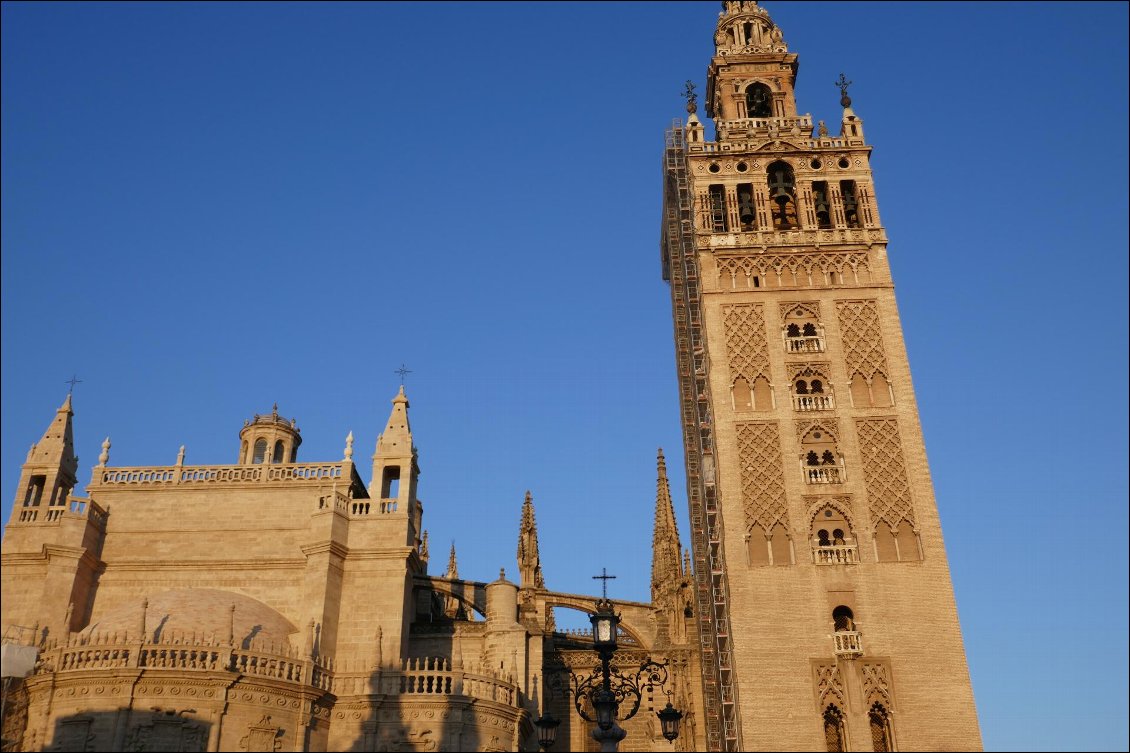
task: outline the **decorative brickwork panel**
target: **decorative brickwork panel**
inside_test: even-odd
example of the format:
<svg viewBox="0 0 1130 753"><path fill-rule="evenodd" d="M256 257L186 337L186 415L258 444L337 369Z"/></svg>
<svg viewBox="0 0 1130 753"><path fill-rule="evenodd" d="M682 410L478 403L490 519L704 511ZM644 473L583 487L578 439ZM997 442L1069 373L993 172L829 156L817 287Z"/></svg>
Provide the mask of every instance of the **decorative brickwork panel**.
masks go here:
<svg viewBox="0 0 1130 753"><path fill-rule="evenodd" d="M813 670L817 709L825 709L830 702L840 708L846 708L846 698L837 663L831 662L814 663Z"/></svg>
<svg viewBox="0 0 1130 753"><path fill-rule="evenodd" d="M885 662L864 662L860 669L863 694L865 705L869 707L876 703L881 703L886 709L894 709L893 689L891 685L889 668Z"/></svg>
<svg viewBox="0 0 1130 753"><path fill-rule="evenodd" d="M756 287L829 287L841 285L866 284L872 280L865 252L849 252L843 253L823 252L816 254L766 254L717 257L717 264L721 289L746 289Z"/></svg>
<svg viewBox="0 0 1130 753"><path fill-rule="evenodd" d="M915 526L915 516L899 430L895 419L869 419L857 421L857 430L872 524L884 521L894 530L903 519Z"/></svg>
<svg viewBox="0 0 1130 753"><path fill-rule="evenodd" d="M723 319L725 327L731 384L740 376L751 384L759 375L769 381L769 370L768 347L762 306L754 304L732 305L723 307Z"/></svg>
<svg viewBox="0 0 1130 753"><path fill-rule="evenodd" d="M842 301L837 303L846 370L849 375L857 373L870 380L878 373L889 375L882 339L876 302L872 300L866 301Z"/></svg>
<svg viewBox="0 0 1130 753"><path fill-rule="evenodd" d="M778 522L790 530L785 493L779 429L775 422L760 423L743 423L736 426L741 472L742 498L747 529L757 524L769 532Z"/></svg>

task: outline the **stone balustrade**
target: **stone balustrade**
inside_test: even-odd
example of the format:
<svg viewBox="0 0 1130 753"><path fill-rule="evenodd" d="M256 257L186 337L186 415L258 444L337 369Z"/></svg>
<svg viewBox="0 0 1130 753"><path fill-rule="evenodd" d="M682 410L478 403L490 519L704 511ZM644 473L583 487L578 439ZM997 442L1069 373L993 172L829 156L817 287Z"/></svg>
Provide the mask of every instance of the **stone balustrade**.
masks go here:
<svg viewBox="0 0 1130 753"><path fill-rule="evenodd" d="M272 646L266 649L253 647L245 649L211 639L184 638L153 642L139 642L118 634L87 636L78 634L71 637L67 645L47 649L41 653L36 669L37 674L108 669L133 668L152 670L208 671L226 671L251 676L277 680L329 690L332 684L332 659L328 657L302 657L287 646Z"/></svg>
<svg viewBox="0 0 1130 753"><path fill-rule="evenodd" d="M813 550L814 562L819 565L836 565L855 564L859 563L858 550L855 545L828 545L826 546L818 546Z"/></svg>
<svg viewBox="0 0 1130 753"><path fill-rule="evenodd" d="M195 485L250 483L321 483L344 478L348 480L343 463L298 463L273 465L267 464L247 465L96 468L91 485L122 486L129 487L144 486Z"/></svg>
<svg viewBox="0 0 1130 753"><path fill-rule="evenodd" d="M830 394L792 394L791 397L794 410L800 412L823 411L832 410L835 408L833 396Z"/></svg>
<svg viewBox="0 0 1130 753"><path fill-rule="evenodd" d="M55 523L65 518L84 519L91 520L100 527L104 527L107 519L107 512L100 506L87 498L72 497L67 498L60 504L53 504L47 507L31 506L21 509L18 519L19 523Z"/></svg>
<svg viewBox="0 0 1130 753"><path fill-rule="evenodd" d="M398 669L385 668L363 672L341 673L333 679L332 691L339 697L373 692L387 695L412 696L461 696L516 706L519 700L519 686L500 676L453 667L451 660L444 658L423 657L406 659Z"/></svg>
<svg viewBox="0 0 1130 753"><path fill-rule="evenodd" d="M800 337L785 337L785 348L787 353L819 353L824 351L825 347L823 337L819 336L802 336Z"/></svg>
<svg viewBox="0 0 1130 753"><path fill-rule="evenodd" d="M837 631L832 634L834 642L834 651L837 656L852 657L863 655L861 636L860 632L856 631Z"/></svg>
<svg viewBox="0 0 1130 753"><path fill-rule="evenodd" d="M804 466L804 475L806 483L811 484L835 484L842 483L844 479L844 475L840 467L832 465L824 466Z"/></svg>

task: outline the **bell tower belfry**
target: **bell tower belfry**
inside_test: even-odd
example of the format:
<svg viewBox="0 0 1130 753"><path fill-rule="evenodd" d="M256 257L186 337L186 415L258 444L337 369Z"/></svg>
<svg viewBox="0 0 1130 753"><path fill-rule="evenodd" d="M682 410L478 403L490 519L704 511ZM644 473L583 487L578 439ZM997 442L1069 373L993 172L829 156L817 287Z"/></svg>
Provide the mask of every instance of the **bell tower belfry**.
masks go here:
<svg viewBox="0 0 1130 753"><path fill-rule="evenodd" d="M765 9L750 0L726 0L718 17L705 94L705 110L715 129L713 142L699 119L693 85L688 83L688 118L666 132L662 274L670 284L691 528L695 606L701 651L707 748L711 750L815 750L980 749L981 738L887 256L887 236L878 216L869 146L841 73L838 133L797 110L794 91L799 62Z"/></svg>

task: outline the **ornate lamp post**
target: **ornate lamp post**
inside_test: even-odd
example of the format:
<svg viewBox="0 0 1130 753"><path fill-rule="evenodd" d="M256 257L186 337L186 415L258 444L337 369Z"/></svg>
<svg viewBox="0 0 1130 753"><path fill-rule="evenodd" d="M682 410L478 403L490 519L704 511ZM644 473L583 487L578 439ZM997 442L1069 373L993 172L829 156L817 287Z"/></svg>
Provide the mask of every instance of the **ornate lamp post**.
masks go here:
<svg viewBox="0 0 1130 753"><path fill-rule="evenodd" d="M617 630L620 620L606 594L597 604L597 611L589 617L593 627L594 648L601 662L586 676L578 676L562 663L546 669L546 680L551 687L572 694L575 708L581 719L597 724L591 735L601 743L601 751L617 751L619 742L628 734L617 723L618 717L626 720L635 717L645 693L657 689L664 690L668 676L668 662L657 663L647 658L635 672L612 669L611 662L617 647ZM658 713L663 735L670 742L678 737L680 721L683 715L669 703ZM547 715L534 722L539 731L539 743L545 751L553 742L558 721ZM585 706L587 700L595 716L590 715ZM562 687L566 673L568 677L568 688ZM606 579L612 577L605 575L596 577ZM622 707L627 710L621 716Z"/></svg>

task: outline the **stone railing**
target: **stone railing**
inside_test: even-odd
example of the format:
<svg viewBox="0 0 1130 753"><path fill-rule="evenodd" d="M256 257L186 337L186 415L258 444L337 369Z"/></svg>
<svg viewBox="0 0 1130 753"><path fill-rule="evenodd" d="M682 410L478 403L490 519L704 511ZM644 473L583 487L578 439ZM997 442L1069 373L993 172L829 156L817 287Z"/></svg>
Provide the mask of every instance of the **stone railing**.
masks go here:
<svg viewBox="0 0 1130 753"><path fill-rule="evenodd" d="M104 528L108 512L88 498L68 497L62 504L52 505L46 507L34 506L26 507L20 510L18 521L22 523L41 522L48 523L57 522L65 517L90 520Z"/></svg>
<svg viewBox="0 0 1130 753"><path fill-rule="evenodd" d="M302 657L287 647L272 646L268 650L235 647L212 640L171 640L152 643L132 641L126 636L72 636L67 645L47 649L40 656L35 672L45 673L127 668L191 671L224 671L306 685L328 690L332 684L332 660L327 657Z"/></svg>
<svg viewBox="0 0 1130 753"><path fill-rule="evenodd" d="M796 411L803 412L833 410L835 406L832 394L792 394L791 396L793 407Z"/></svg>
<svg viewBox="0 0 1130 753"><path fill-rule="evenodd" d="M856 545L827 545L814 547L813 551L814 563L820 565L832 565L859 564L858 551Z"/></svg>
<svg viewBox="0 0 1130 753"><path fill-rule="evenodd" d="M803 134L805 139L809 141L813 130L811 115L792 117L750 118L730 120L719 120L715 123L717 131L724 140L729 135L739 135L752 131L773 130L783 133L791 132L798 135Z"/></svg>
<svg viewBox="0 0 1130 753"><path fill-rule="evenodd" d="M718 251L763 246L767 247L780 245L817 247L826 244L860 244L881 243L886 241L885 231L879 226L859 228L803 228L714 231L710 228L700 226L698 232L703 234L700 242L705 246Z"/></svg>
<svg viewBox="0 0 1130 753"><path fill-rule="evenodd" d="M95 468L93 484L131 487L136 486L167 485L193 485L248 483L321 483L346 478L344 463L274 464L273 465L193 466L110 468Z"/></svg>
<svg viewBox="0 0 1130 753"><path fill-rule="evenodd" d="M806 466L804 468L804 475L806 483L811 484L837 484L843 482L844 476L842 469L835 465L817 466Z"/></svg>
<svg viewBox="0 0 1130 753"><path fill-rule="evenodd" d="M362 672L340 673L334 678L332 690L338 697L374 692L387 695L431 697L442 696L460 696L495 702L514 707L519 701L519 689L517 685L498 675L467 671L459 667L453 667L450 659L429 657L404 660L399 669L383 668Z"/></svg>
<svg viewBox="0 0 1130 753"><path fill-rule="evenodd" d="M834 651L837 656L853 657L863 655L861 635L858 631L837 631L832 634L834 642Z"/></svg>
<svg viewBox="0 0 1130 753"><path fill-rule="evenodd" d="M818 353L823 352L825 348L823 336L811 336L791 337L785 336L785 348L787 353Z"/></svg>

